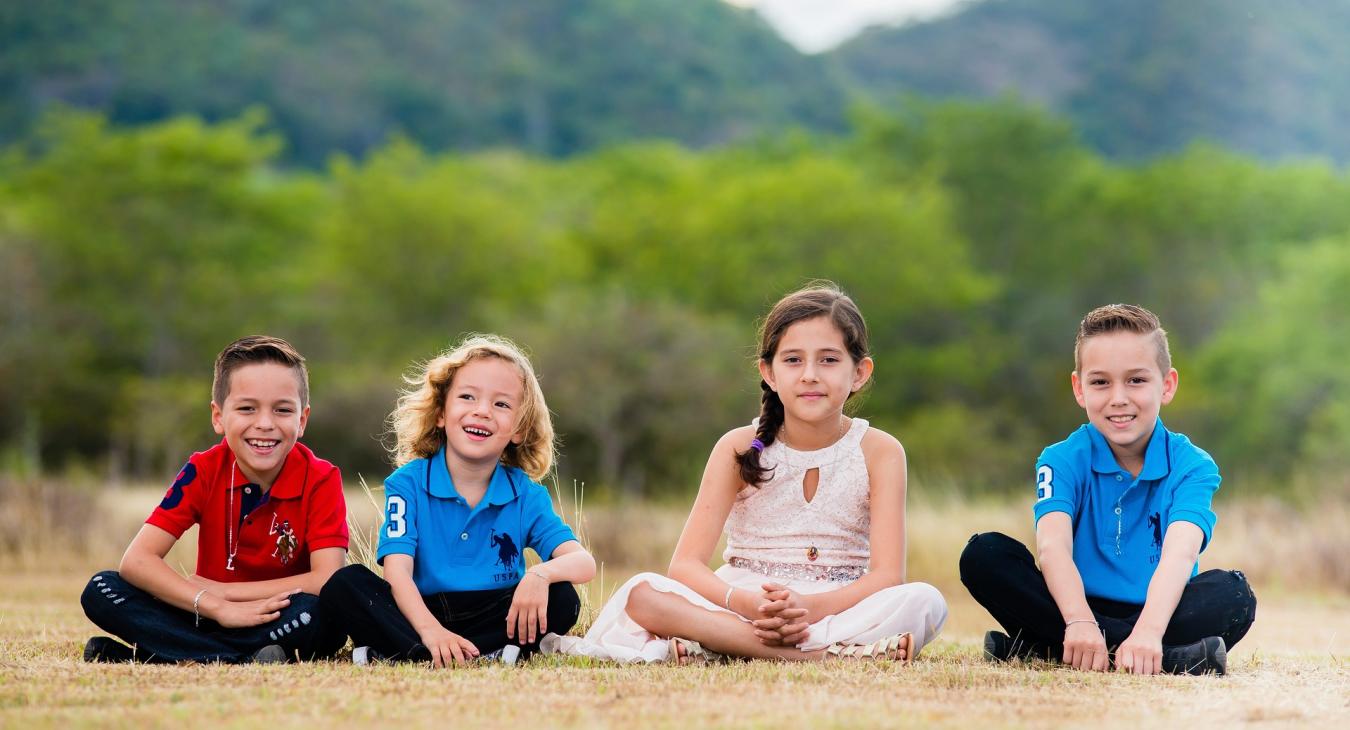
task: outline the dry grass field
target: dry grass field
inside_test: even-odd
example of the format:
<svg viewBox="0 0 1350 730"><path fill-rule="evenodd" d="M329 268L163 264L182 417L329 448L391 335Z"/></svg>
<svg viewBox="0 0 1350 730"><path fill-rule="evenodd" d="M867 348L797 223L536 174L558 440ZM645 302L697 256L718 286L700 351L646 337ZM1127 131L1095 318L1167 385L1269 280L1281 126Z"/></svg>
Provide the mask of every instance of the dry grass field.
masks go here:
<svg viewBox="0 0 1350 730"><path fill-rule="evenodd" d="M114 564L121 548L161 493L157 489L103 492L85 502L60 490L8 483L0 503L0 726L7 727L491 727L996 727L1345 726L1350 723L1350 586L1341 557L1350 553L1345 502L1308 515L1272 502L1223 505L1215 549L1205 554L1201 566L1239 566L1250 574L1260 600L1257 624L1231 654L1229 677L1137 677L1085 674L1050 666L996 666L979 659L979 638L992 621L969 599L954 576L955 557L971 532L996 528L1027 539L1031 530L1024 505L939 503L910 505L910 578L935 583L951 601L951 618L939 639L912 666L743 664L714 667L616 666L548 656L517 667L476 667L437 672L420 666L358 667L344 661L282 666L196 666L88 665L79 660L83 641L96 630L82 615L77 598L89 573ZM633 571L662 568L684 517L677 509L646 507L583 509L585 538L604 565L604 576L589 587L591 611ZM374 514L363 493L349 495L359 532L368 530ZM191 551L176 549L170 561L191 568Z"/></svg>

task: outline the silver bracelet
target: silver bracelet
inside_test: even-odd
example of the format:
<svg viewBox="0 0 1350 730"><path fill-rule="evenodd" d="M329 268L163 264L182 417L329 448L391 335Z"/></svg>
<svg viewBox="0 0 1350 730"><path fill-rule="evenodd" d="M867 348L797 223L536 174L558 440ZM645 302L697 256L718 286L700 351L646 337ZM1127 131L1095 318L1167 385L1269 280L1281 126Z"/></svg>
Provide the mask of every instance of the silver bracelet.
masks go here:
<svg viewBox="0 0 1350 730"><path fill-rule="evenodd" d="M1066 622L1066 629L1071 625L1078 623L1091 623L1097 626L1099 626L1098 622L1094 619L1077 619Z"/></svg>
<svg viewBox="0 0 1350 730"><path fill-rule="evenodd" d="M729 586L724 598L724 608L730 609L729 601L731 597L734 590L734 586Z"/></svg>
<svg viewBox="0 0 1350 730"><path fill-rule="evenodd" d="M194 625L195 628L199 628L200 624L199 600L207 591L207 589L201 589L195 596L193 602L194 618L195 616Z"/></svg>
<svg viewBox="0 0 1350 730"><path fill-rule="evenodd" d="M525 575L533 575L541 579L545 580L546 584L551 584L550 580L540 572L532 570L527 570Z"/></svg>

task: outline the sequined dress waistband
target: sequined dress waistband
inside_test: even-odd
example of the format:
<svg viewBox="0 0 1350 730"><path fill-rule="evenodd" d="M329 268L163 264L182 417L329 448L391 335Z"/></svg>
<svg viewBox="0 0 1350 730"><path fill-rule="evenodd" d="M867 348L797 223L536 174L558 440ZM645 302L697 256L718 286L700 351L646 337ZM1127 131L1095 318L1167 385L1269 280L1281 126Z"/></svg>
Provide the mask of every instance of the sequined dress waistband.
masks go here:
<svg viewBox="0 0 1350 730"><path fill-rule="evenodd" d="M865 574L867 569L860 566L831 566L807 564L783 563L747 559L738 557L733 557L728 560L728 565L772 577L790 580L845 582L857 580Z"/></svg>

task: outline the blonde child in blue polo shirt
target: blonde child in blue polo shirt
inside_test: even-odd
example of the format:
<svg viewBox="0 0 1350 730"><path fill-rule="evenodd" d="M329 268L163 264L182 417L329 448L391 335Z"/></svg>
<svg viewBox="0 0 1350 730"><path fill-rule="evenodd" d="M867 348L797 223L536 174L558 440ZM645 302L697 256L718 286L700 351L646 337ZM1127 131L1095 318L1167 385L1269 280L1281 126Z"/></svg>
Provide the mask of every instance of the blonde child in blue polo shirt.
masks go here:
<svg viewBox="0 0 1350 730"><path fill-rule="evenodd" d="M547 631L567 633L579 617L580 600L572 584L588 582L595 574L595 561L553 509L547 489L537 482L550 470L554 455L552 421L531 364L517 346L502 337L478 335L424 364L389 417L396 437L394 460L397 468L385 481L385 516L377 552L384 580L360 564L339 570L321 591L321 603L348 632L357 648L353 660L429 661L438 668L497 653L510 644L532 654ZM522 550L531 548L545 560L526 571Z"/></svg>
<svg viewBox="0 0 1350 730"><path fill-rule="evenodd" d="M973 535L960 559L961 581L1008 633L989 631L985 641L985 654L994 660L1034 657L1060 660L1077 669L1102 671L1109 668L1141 674L1226 672L1226 651L1245 635L1255 616L1255 597L1241 571L1212 570L1198 573L1198 554L1209 544L1216 519L1210 503L1221 479L1212 458L1181 434L1166 430L1158 413L1176 394L1179 378L1171 363L1166 334L1155 315L1139 306L1117 304L1096 308L1082 320L1076 340L1072 391L1089 420L1066 439L1045 449L1036 463L1036 545L1041 568L1020 542L996 532Z"/></svg>

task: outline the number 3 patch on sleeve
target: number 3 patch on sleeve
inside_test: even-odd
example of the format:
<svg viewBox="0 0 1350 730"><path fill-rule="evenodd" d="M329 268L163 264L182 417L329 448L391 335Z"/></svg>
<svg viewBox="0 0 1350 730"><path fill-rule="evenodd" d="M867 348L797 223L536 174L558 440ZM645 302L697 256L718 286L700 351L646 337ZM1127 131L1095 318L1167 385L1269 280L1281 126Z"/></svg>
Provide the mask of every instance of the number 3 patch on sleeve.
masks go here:
<svg viewBox="0 0 1350 730"><path fill-rule="evenodd" d="M1047 465L1041 465L1037 471L1037 501L1042 501L1051 498L1054 492L1052 480L1054 475L1051 467Z"/></svg>

